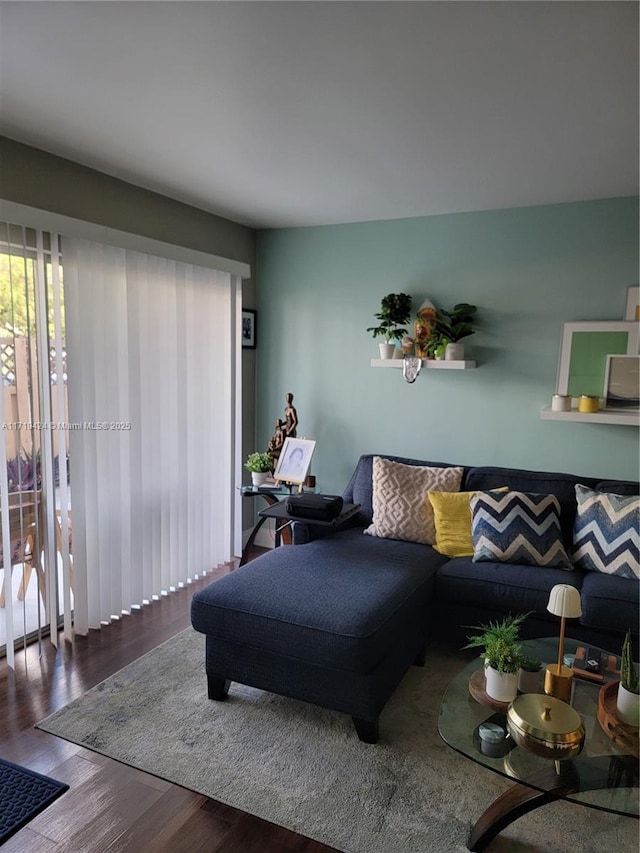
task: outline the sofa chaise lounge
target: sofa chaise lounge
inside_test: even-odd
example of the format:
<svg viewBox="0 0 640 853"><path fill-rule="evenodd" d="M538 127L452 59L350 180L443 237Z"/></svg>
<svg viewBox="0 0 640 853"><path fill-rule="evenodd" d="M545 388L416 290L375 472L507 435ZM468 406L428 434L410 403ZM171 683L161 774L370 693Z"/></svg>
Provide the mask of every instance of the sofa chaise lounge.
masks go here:
<svg viewBox="0 0 640 853"><path fill-rule="evenodd" d="M582 617L571 622L569 634L576 639L616 651L628 626L638 640L639 580L571 566L514 565L497 560L474 561L471 556L450 557L423 543L364 533L374 521L374 458L403 467L454 469L453 465L389 456L362 455L343 495L345 501L360 504L360 511L336 531L298 521L294 526L293 545L274 549L194 594L191 613L193 628L206 635L205 665L209 699L225 699L232 680L349 714L361 740L374 743L378 737L380 712L411 664L422 664L429 635L446 638L460 646L468 632L463 628L513 613L533 611L524 624L523 636L554 635L558 621L545 610L550 590L556 583L568 583L581 590ZM459 466L459 491L487 494L501 488L520 493L555 496L558 500L560 535L569 554L576 511L576 486L613 495L639 495L638 482L605 481L573 475L491 467Z"/></svg>

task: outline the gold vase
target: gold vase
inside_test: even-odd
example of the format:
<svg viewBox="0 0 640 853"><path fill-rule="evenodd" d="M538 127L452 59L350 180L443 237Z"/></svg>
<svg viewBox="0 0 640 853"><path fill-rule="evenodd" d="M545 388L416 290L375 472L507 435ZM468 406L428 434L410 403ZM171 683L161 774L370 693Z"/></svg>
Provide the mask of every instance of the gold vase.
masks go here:
<svg viewBox="0 0 640 853"><path fill-rule="evenodd" d="M557 664L548 664L545 670L544 690L546 694L568 703L571 697L571 693L573 674L572 670L568 667L562 665L559 672Z"/></svg>

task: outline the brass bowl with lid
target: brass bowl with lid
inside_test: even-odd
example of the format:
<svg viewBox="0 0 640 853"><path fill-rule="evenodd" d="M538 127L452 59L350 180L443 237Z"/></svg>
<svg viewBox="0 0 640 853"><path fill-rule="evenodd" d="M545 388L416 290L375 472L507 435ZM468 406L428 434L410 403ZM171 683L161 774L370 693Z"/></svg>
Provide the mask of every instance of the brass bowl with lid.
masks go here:
<svg viewBox="0 0 640 853"><path fill-rule="evenodd" d="M581 752L584 743L585 731L580 715L570 706L564 702L544 694L521 694L511 704L507 712L507 728L514 741L520 746L539 756L555 760L562 760L576 756Z"/></svg>

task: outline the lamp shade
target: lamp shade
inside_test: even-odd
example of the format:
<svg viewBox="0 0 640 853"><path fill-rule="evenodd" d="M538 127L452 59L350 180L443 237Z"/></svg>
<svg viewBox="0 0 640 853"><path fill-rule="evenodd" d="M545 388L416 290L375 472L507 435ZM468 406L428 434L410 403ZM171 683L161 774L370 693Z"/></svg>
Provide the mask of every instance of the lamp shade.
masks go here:
<svg viewBox="0 0 640 853"><path fill-rule="evenodd" d="M580 617L582 613L581 607L580 592L574 587L567 584L560 584L554 586L551 590L547 610L557 616L572 618Z"/></svg>

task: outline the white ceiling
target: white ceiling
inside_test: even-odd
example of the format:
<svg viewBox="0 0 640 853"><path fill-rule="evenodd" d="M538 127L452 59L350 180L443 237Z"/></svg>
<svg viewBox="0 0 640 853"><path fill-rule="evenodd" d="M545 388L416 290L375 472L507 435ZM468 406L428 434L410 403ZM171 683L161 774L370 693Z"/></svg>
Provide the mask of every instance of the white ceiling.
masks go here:
<svg viewBox="0 0 640 853"><path fill-rule="evenodd" d="M632 2L449 2L0 2L0 133L256 228L383 219L629 195L638 192L638 3Z"/></svg>

